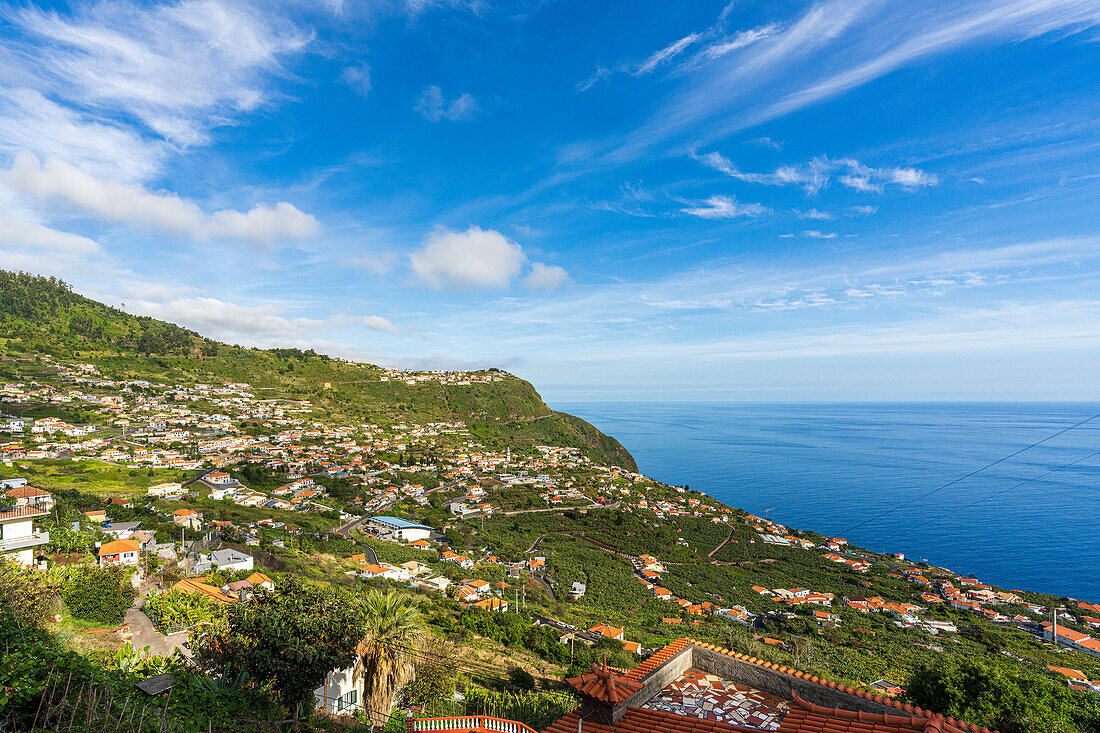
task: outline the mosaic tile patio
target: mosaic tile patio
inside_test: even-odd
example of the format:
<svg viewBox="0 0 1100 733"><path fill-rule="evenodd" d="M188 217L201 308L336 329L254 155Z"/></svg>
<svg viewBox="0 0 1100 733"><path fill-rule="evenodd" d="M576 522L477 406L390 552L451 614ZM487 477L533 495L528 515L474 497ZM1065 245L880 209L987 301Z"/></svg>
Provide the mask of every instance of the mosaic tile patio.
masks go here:
<svg viewBox="0 0 1100 733"><path fill-rule="evenodd" d="M745 685L725 680L718 676L692 669L666 687L643 707L772 731L778 729L783 718L789 710L789 701Z"/></svg>

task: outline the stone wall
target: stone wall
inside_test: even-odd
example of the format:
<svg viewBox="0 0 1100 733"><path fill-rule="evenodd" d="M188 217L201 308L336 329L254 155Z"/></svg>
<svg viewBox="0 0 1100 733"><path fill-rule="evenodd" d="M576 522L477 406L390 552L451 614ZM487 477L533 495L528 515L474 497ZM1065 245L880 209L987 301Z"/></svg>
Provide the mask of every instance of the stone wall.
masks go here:
<svg viewBox="0 0 1100 733"><path fill-rule="evenodd" d="M683 651L690 653L690 661L672 680L682 674L689 667L720 676L727 680L744 684L788 700L792 699L794 694L811 703L827 707L880 714L907 715L903 710L803 679L706 648L690 646ZM663 671L663 666L656 673Z"/></svg>
<svg viewBox="0 0 1100 733"><path fill-rule="evenodd" d="M640 707L644 705L672 682L684 675L693 665L693 646L688 645L647 676L644 680L644 686L627 701L626 705Z"/></svg>

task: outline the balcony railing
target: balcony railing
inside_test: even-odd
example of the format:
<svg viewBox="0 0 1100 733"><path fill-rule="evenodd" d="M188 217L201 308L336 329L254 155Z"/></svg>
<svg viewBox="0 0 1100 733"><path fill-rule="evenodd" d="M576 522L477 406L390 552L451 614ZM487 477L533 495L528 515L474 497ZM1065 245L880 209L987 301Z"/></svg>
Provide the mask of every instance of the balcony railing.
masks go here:
<svg viewBox="0 0 1100 733"><path fill-rule="evenodd" d="M455 717L425 718L408 720L408 732L413 733L419 733L423 731L473 731L477 733L536 733L532 728L520 722L486 716L459 716Z"/></svg>
<svg viewBox="0 0 1100 733"><path fill-rule="evenodd" d="M0 552L4 552L13 551L46 544L50 541L49 532L35 532L28 536L0 539Z"/></svg>

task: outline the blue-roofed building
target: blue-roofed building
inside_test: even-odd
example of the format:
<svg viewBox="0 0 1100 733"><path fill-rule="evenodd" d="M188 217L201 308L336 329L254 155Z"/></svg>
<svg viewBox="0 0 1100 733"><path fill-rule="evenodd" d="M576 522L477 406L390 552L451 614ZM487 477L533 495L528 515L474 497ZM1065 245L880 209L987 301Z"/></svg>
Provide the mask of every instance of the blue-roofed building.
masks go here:
<svg viewBox="0 0 1100 733"><path fill-rule="evenodd" d="M389 516L376 516L371 518L369 526L378 532L380 536L404 542L410 542L429 538L432 531L431 527L400 518Z"/></svg>

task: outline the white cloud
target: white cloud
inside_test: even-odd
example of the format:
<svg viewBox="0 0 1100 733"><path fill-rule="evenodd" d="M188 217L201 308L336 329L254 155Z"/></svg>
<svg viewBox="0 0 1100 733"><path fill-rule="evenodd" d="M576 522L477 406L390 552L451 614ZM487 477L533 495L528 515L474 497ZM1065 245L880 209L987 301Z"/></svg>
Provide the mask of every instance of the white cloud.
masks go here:
<svg viewBox="0 0 1100 733"><path fill-rule="evenodd" d="M713 61L733 52L747 47L772 35L777 30L777 25L770 24L760 27L741 31L729 36L722 37L709 44L698 53L696 61Z"/></svg>
<svg viewBox="0 0 1100 733"><path fill-rule="evenodd" d="M89 254L101 251L98 243L86 237L55 230L36 223L25 221L0 214L0 245L31 250L43 250L69 254Z"/></svg>
<svg viewBox="0 0 1100 733"><path fill-rule="evenodd" d="M454 231L441 227L428 234L424 247L410 255L410 265L414 274L431 288L452 290L495 289L506 288L519 273L526 258L520 245L498 232L473 226L464 232Z"/></svg>
<svg viewBox="0 0 1100 733"><path fill-rule="evenodd" d="M352 89L363 97L367 97L372 88L371 71L369 64L364 63L357 65L345 67L341 74L341 80Z"/></svg>
<svg viewBox="0 0 1100 733"><path fill-rule="evenodd" d="M739 203L734 197L715 195L706 199L702 204L692 207L681 209L682 212L693 216L708 219L726 219L742 217L754 217L769 213L770 209L758 203Z"/></svg>
<svg viewBox="0 0 1100 733"><path fill-rule="evenodd" d="M771 173L751 173L742 171L726 157L717 152L712 152L694 156L704 164L726 175L741 181L775 186L796 185L803 187L809 195L816 193L829 182L830 161L824 156L816 157L801 167L781 166Z"/></svg>
<svg viewBox="0 0 1100 733"><path fill-rule="evenodd" d="M12 155L24 150L33 150L45 157L62 157L97 175L108 176L127 181L145 180L159 170L169 152L169 146L161 141L147 138L137 130L123 127L111 121L101 121L50 100L37 91L25 88L6 89L0 86L0 150Z"/></svg>
<svg viewBox="0 0 1100 733"><path fill-rule="evenodd" d="M226 123L226 113L253 111L266 100L266 77L281 72L280 57L299 51L310 37L280 20L276 13L255 11L247 5L216 0L185 0L174 3L148 6L123 2L102 2L78 7L72 18L27 5L7 15L25 38L14 41L32 65L30 73L37 77L36 88L74 108L108 119L120 114L131 115L156 136L180 146L206 143L211 129Z"/></svg>
<svg viewBox="0 0 1100 733"><path fill-rule="evenodd" d="M859 205L861 206L853 206L849 209L853 215L870 215L875 213L879 210L877 206Z"/></svg>
<svg viewBox="0 0 1100 733"><path fill-rule="evenodd" d="M398 329L391 321L379 316L353 316L338 314L323 318L295 317L286 315L286 308L278 304L246 305L209 297L189 296L173 298L165 301L139 300L128 303L127 310L175 323L194 330L202 335L223 341L248 346L305 345L316 342L321 333L356 325L380 332L396 333Z"/></svg>
<svg viewBox="0 0 1100 733"><path fill-rule="evenodd" d="M258 204L246 212L231 210L221 210L211 214L205 228L205 235L211 237L223 237L244 240L264 245L271 245L282 240L303 240L314 236L320 231L320 225L316 218L301 211L288 202L279 202L273 207Z"/></svg>
<svg viewBox="0 0 1100 733"><path fill-rule="evenodd" d="M798 216L803 219L806 219L822 221L829 221L836 218L828 212L819 210L815 208L807 211L798 212Z"/></svg>
<svg viewBox="0 0 1100 733"><path fill-rule="evenodd" d="M532 264L531 270L524 279L524 285L531 290L552 291L568 281L569 275L565 269L556 265L548 265L537 262Z"/></svg>
<svg viewBox="0 0 1100 733"><path fill-rule="evenodd" d="M650 73L663 64L680 54L700 37L696 32L674 42L652 54L631 72L636 76Z"/></svg>
<svg viewBox="0 0 1100 733"><path fill-rule="evenodd" d="M599 162L612 166L648 157L658 144L690 137L693 144L712 142L826 100L900 69L966 46L1021 41L1047 35L1053 39L1086 31L1100 25L1100 7L1090 0L983 0L929 4L914 15L905 4L860 0L821 0L807 5L768 36L735 53L728 54L706 65L653 109L647 120L632 132L608 140Z"/></svg>
<svg viewBox="0 0 1100 733"><path fill-rule="evenodd" d="M438 122L445 119L453 122L471 120L476 116L479 110L476 100L470 93L464 93L452 100L445 99L439 86L432 85L425 88L418 97L414 109L426 119L432 122Z"/></svg>
<svg viewBox="0 0 1100 733"><path fill-rule="evenodd" d="M612 67L598 65L589 77L577 85L577 91L587 91L602 81L618 73L639 77L652 73L658 69L669 64L692 46L703 44L688 60L678 65L677 71L682 71L708 63L766 38L774 32L776 25L770 25L742 31L729 35L723 32L724 19L720 19L719 23L703 31L689 34L654 52L641 62L622 61Z"/></svg>
<svg viewBox="0 0 1100 733"><path fill-rule="evenodd" d="M362 270L374 275L383 275L393 270L397 264L397 255L387 252L372 253L345 258L341 263L346 266Z"/></svg>
<svg viewBox="0 0 1100 733"><path fill-rule="evenodd" d="M224 210L208 214L192 201L168 192L150 192L140 185L99 179L57 158L49 158L42 164L33 154L24 152L17 155L10 170L3 174L3 180L16 191L39 199L64 201L104 219L151 227L159 230L183 234L197 239L224 238L238 239L262 245L271 245L281 240L310 238L320 230L319 221L284 201L273 206L257 205L248 211Z"/></svg>
<svg viewBox="0 0 1100 733"><path fill-rule="evenodd" d="M837 179L842 185L864 192L881 192L886 184L895 185L909 192L922 187L936 186L939 182L938 176L912 167L870 167L852 158L832 159L826 156L817 156L804 164L796 166L780 166L770 173L743 172L730 160L717 151L701 154L693 154L694 158L713 169L740 181L774 186L797 185L803 187L809 195L816 194L828 185L834 173L843 172Z"/></svg>
<svg viewBox="0 0 1100 733"><path fill-rule="evenodd" d="M380 316L374 315L372 316L364 316L359 319L360 323L367 328L372 330L390 333L398 333L398 328L390 320Z"/></svg>
<svg viewBox="0 0 1100 733"><path fill-rule="evenodd" d="M844 175L837 178L841 184L860 192L882 192L882 185L874 183L868 177L856 175Z"/></svg>

